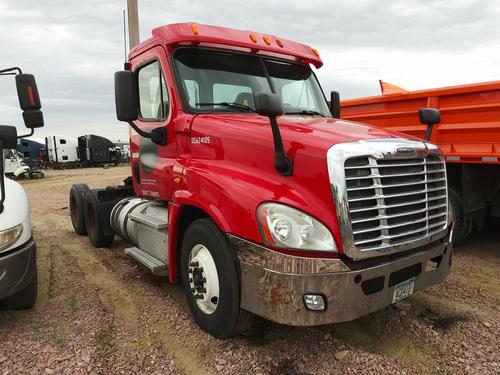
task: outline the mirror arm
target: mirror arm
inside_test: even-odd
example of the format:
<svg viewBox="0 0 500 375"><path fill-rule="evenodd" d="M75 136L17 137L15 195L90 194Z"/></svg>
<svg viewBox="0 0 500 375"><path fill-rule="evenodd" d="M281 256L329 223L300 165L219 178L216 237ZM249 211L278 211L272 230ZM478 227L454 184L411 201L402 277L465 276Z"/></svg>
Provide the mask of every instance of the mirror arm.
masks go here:
<svg viewBox="0 0 500 375"><path fill-rule="evenodd" d="M128 121L128 124L141 136L145 138L151 138L151 134L150 132L146 132L139 128L134 122L130 121Z"/></svg>
<svg viewBox="0 0 500 375"><path fill-rule="evenodd" d="M429 141L432 134L433 126L436 124L428 124L428 126L425 133L424 139L427 141Z"/></svg>
<svg viewBox="0 0 500 375"><path fill-rule="evenodd" d="M34 128L31 128L31 130L29 134L25 134L23 135L17 136L17 140L18 139L29 137L33 135L34 133Z"/></svg>
<svg viewBox="0 0 500 375"><path fill-rule="evenodd" d="M272 130L273 138L275 153L275 167L278 173L284 176L291 176L293 171L293 166L290 158L285 155L284 148L279 127L277 121L276 116L269 116L270 121Z"/></svg>

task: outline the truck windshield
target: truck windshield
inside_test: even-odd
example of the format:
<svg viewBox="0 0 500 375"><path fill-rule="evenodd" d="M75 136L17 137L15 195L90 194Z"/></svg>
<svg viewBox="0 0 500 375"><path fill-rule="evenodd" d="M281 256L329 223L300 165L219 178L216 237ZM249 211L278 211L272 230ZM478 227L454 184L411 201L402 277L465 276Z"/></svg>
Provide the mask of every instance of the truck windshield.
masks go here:
<svg viewBox="0 0 500 375"><path fill-rule="evenodd" d="M326 101L316 78L309 67L303 64L266 58L260 56L199 48L182 48L175 53L174 58L178 82L180 83L184 104L192 112L200 113L205 112L250 112L255 110L253 95L257 93L276 93L281 97L285 114L296 114L331 117Z"/></svg>

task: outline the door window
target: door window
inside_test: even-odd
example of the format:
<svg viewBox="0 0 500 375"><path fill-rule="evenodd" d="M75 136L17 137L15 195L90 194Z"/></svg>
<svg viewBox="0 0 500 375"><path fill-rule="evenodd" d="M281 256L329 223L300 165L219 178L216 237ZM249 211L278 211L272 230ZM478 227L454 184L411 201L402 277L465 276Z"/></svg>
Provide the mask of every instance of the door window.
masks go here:
<svg viewBox="0 0 500 375"><path fill-rule="evenodd" d="M166 89L166 84L158 61L154 61L143 67L138 72L139 98L139 107L141 118L145 120L159 120L164 119L168 116L169 110L169 102L168 93Z"/></svg>

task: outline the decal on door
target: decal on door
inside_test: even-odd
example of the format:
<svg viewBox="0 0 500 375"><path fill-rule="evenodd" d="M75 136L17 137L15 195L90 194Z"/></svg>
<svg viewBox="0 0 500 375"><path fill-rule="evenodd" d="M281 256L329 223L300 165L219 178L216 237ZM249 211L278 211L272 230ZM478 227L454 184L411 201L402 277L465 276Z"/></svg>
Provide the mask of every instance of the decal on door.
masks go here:
<svg viewBox="0 0 500 375"><path fill-rule="evenodd" d="M202 137L192 137L191 139L191 143L194 144L207 144L211 143L211 137L209 136L204 136Z"/></svg>

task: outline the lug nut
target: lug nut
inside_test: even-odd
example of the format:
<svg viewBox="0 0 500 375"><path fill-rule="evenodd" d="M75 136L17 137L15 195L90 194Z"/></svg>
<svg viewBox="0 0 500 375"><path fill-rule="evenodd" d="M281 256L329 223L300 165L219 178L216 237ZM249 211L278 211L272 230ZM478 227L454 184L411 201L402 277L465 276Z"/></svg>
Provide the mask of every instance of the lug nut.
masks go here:
<svg viewBox="0 0 500 375"><path fill-rule="evenodd" d="M193 296L195 297L193 298L198 299L203 299L203 295L201 294L197 294Z"/></svg>
<svg viewBox="0 0 500 375"><path fill-rule="evenodd" d="M189 266L192 267L198 267L199 265L199 263L197 262L191 262Z"/></svg>

